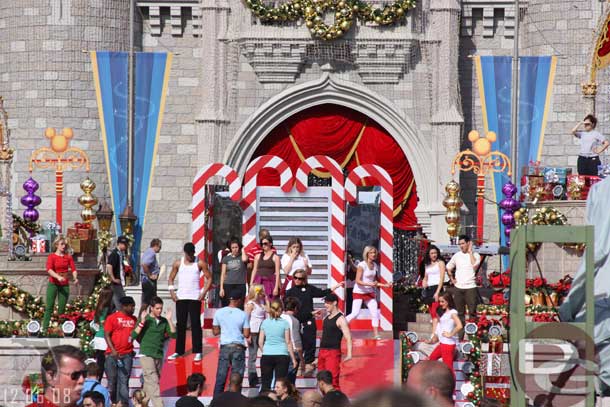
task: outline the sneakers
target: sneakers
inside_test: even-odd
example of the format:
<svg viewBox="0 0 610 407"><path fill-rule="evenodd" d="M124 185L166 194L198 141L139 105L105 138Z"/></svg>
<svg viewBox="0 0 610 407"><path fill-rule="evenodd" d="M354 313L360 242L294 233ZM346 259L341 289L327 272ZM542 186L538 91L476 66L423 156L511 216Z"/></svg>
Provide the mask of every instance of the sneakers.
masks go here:
<svg viewBox="0 0 610 407"><path fill-rule="evenodd" d="M379 335L377 335L372 339L376 340L380 340L383 338Z"/></svg>
<svg viewBox="0 0 610 407"><path fill-rule="evenodd" d="M175 353L171 355L166 359L170 360L174 360L181 356L183 356L177 353Z"/></svg>
<svg viewBox="0 0 610 407"><path fill-rule="evenodd" d="M198 362L202 360L202 353L196 353L194 359L195 362Z"/></svg>

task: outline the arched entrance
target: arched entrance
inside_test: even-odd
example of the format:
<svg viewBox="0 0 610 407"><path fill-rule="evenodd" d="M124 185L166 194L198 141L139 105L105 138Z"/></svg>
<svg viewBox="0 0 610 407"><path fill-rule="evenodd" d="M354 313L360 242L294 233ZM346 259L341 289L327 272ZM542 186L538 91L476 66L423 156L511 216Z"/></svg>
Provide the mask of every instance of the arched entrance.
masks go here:
<svg viewBox="0 0 610 407"><path fill-rule="evenodd" d="M431 220L429 211L436 207L438 193L435 182L429 181L437 179L436 157L433 153L431 143L417 134L415 125L411 123L395 108L390 101L366 88L355 83L338 80L325 73L320 79L289 88L272 98L260 107L241 127L227 150L225 162L242 174L253 157L259 146L272 131L294 115L315 106L326 104L333 104L349 108L366 116L383 128L396 142L402 151L411 168L417 191L417 222L425 232L431 233Z"/></svg>

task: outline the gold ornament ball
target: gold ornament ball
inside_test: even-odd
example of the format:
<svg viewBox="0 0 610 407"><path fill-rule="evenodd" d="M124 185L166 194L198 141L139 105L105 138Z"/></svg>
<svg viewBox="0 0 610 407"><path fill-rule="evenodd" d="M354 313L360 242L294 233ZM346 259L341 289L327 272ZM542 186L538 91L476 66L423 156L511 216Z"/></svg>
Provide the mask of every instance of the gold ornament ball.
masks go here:
<svg viewBox="0 0 610 407"><path fill-rule="evenodd" d="M340 25L341 29L345 31L346 31L350 28L351 24L352 23L348 20L345 20L340 23Z"/></svg>
<svg viewBox="0 0 610 407"><path fill-rule="evenodd" d="M448 235L452 237L456 237L458 233L458 225L454 224L448 224L447 227L447 231Z"/></svg>
<svg viewBox="0 0 610 407"><path fill-rule="evenodd" d="M456 181L452 180L446 185L445 190L447 193L448 194L455 194L459 193L461 189L459 184Z"/></svg>

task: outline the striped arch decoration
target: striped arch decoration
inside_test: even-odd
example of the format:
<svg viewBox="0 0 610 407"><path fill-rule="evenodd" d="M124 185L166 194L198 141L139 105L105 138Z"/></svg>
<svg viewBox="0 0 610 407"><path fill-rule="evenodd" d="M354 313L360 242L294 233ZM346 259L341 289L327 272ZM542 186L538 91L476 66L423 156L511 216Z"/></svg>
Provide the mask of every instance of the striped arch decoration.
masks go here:
<svg viewBox="0 0 610 407"><path fill-rule="evenodd" d="M229 185L229 196L234 201L241 201L241 179L234 169L222 163L213 163L205 166L199 171L195 178L193 183L192 200L192 240L196 249L196 255L207 260L206 243L207 236L206 213L205 185L209 179L215 176L223 176Z"/></svg>
<svg viewBox="0 0 610 407"><path fill-rule="evenodd" d="M243 198L240 204L243 211L242 220L242 238L244 249L247 251L250 247L256 243L256 216L257 212L256 203L256 189L258 185L258 175L263 168L272 168L276 170L280 177L280 186L283 192L289 192L293 186L293 177L292 170L283 159L273 155L264 155L257 158L248 165L244 178Z"/></svg>
<svg viewBox="0 0 610 407"><path fill-rule="evenodd" d="M392 284L393 280L393 187L392 180L388 173L382 168L376 165L370 164L364 164L353 169L348 176L345 186L345 192L347 201L351 204L356 204L357 200L357 186L363 181L373 179L375 183L381 186L380 219L380 279L382 283L388 284ZM383 287L380 292L380 297L381 329L388 331L392 331L393 305L393 291L391 286L389 287Z"/></svg>
<svg viewBox="0 0 610 407"><path fill-rule="evenodd" d="M331 236L331 285L334 285L345 280L345 203L344 176L341 168L337 162L328 156L320 155L316 155L308 158L298 167L296 174L296 187L299 192L305 192L308 187L308 175L315 169L322 169L330 172L332 183L332 192L331 199L332 203ZM339 306L342 310L345 298L344 291L341 287L336 290L336 293L339 298Z"/></svg>

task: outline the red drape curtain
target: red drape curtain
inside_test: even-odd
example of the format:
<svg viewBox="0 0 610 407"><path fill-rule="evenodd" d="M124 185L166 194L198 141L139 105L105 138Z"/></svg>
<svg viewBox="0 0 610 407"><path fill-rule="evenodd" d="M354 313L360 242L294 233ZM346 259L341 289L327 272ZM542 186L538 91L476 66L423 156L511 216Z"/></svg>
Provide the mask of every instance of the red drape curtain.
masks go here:
<svg viewBox="0 0 610 407"><path fill-rule="evenodd" d="M290 118L273 130L256 150L253 159L265 154L274 155L283 158L295 173L303 159L315 155L328 155L349 171L361 164L375 164L385 169L392 178L394 186L394 206L395 210L394 225L397 229L410 230L418 228L414 210L417 204L417 195L412 170L401 148L396 142L381 126L356 111L336 105L325 104L308 109ZM258 175L259 185L279 185L279 178L275 170L265 169Z"/></svg>

